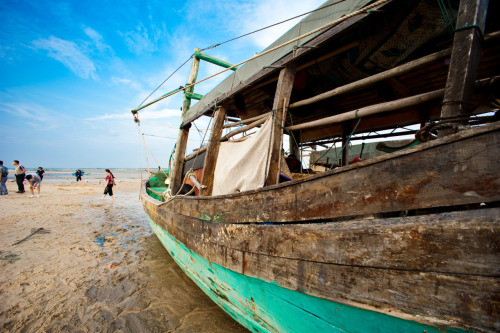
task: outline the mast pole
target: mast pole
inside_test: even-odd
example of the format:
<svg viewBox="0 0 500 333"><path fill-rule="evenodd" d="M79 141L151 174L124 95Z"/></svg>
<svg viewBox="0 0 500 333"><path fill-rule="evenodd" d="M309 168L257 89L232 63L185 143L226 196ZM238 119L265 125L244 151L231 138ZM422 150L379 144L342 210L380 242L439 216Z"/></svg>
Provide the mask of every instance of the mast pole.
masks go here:
<svg viewBox="0 0 500 333"><path fill-rule="evenodd" d="M170 175L170 186L172 194L176 194L178 191L182 181L182 173L188 138L191 125L190 123L184 125L184 120L186 113L190 107L191 99L186 96L186 95L194 92L194 86L188 86L196 82L199 69L200 60L194 56L187 84L188 88L185 89L182 108L181 123L175 150L173 163ZM195 53L200 51L197 47Z"/></svg>

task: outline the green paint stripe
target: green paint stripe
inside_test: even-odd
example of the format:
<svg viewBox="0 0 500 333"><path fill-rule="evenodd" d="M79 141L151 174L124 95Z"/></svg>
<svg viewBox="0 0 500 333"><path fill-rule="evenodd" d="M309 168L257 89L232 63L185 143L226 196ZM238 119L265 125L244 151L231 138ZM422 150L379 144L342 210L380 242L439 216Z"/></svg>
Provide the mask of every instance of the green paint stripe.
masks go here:
<svg viewBox="0 0 500 333"><path fill-rule="evenodd" d="M392 333L407 332L450 333L467 332L457 329L434 328L434 327L376 312L345 305L284 288L275 283L270 283L257 278L249 277L235 272L209 261L190 250L157 225L148 217L153 230L173 258L192 280L217 304L236 320L253 332L345 332L362 333L369 332Z"/></svg>

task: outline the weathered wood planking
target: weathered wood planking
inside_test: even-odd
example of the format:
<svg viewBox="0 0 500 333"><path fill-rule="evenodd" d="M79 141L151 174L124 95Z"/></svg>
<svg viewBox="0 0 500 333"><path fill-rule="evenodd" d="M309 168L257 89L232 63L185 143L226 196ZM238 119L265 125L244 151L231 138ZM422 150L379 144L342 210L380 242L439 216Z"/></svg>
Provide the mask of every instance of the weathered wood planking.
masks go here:
<svg viewBox="0 0 500 333"><path fill-rule="evenodd" d="M357 219L350 221L312 224L276 225L246 225L208 222L173 213L161 207L157 210L161 217L158 222L165 230L168 221L176 220L176 228L197 236L206 241L237 250L270 256L341 265L364 266L375 268L408 270L452 274L467 274L500 277L500 209L488 209L407 217L379 219Z"/></svg>
<svg viewBox="0 0 500 333"><path fill-rule="evenodd" d="M496 201L500 200L500 160L491 156L500 156L500 122L485 126L478 127L398 152L378 157L349 166L300 180L267 187L258 190L229 195L209 197L178 197L165 204L168 210L184 215L211 221L239 223L256 222L288 222L327 219L368 214Z"/></svg>
<svg viewBox="0 0 500 333"><path fill-rule="evenodd" d="M165 215L165 210L154 211L156 207L146 205L149 214L162 228L193 251L211 261L236 272L276 283L283 287L338 302L370 309L401 317L412 315L418 317L414 320L435 323L439 323L472 329L493 330L499 318L500 286L498 277L474 276L476 269L465 274L447 274L433 271L423 272L418 270L394 269L369 265L358 266L357 254L364 250L349 254L354 259L351 264L336 264L282 257L276 255L251 252L252 242L258 241L262 234L253 233L259 226L243 225L228 225L183 218L176 214ZM476 260L484 263L493 256L498 255L498 248L484 241L479 237L476 244L471 239L465 242L477 248L484 246L483 250L490 251L489 255L478 254ZM459 238L464 234L458 229L462 226L459 221L453 228L450 224L456 216L452 214L433 215L437 221L444 221L442 228L450 227L450 233L456 231ZM247 228L248 232L247 237L241 237L239 248L249 248L245 250L229 247L235 244L235 240L223 240L224 234L229 235L239 228ZM314 234L315 226L280 225L266 229L270 235L281 229L279 235L295 233L297 227L310 228ZM426 250L428 255L415 259L411 247L407 252L398 255L406 255L408 261L417 261L422 262L426 260L438 262L443 259L439 253L434 257L430 248ZM358 246L367 248L367 254L372 249L370 245L377 247L376 242L370 243L364 242L362 237L367 232L362 228L354 228L359 234ZM330 244L333 248L349 247L349 241L355 239L354 233L350 239L332 238ZM498 210L491 210L492 214L475 212L471 214L482 215L485 220L480 228L487 232L488 226L486 221L491 214L498 216ZM443 233L436 235L435 244L444 238L443 251L449 250L449 239ZM315 247L315 241L309 237L302 237L303 251L305 246ZM458 243L454 252L457 256L467 251L467 244L462 249ZM389 262L395 254L387 251L381 255ZM489 231L498 234L498 223L491 222L493 230ZM406 232L411 233L411 224L402 223L401 228L406 224ZM464 223L466 213L458 213ZM290 255L300 251L293 246ZM398 219L388 219L398 226ZM393 252L399 251L398 245L394 244ZM478 226L476 222L471 222L472 229ZM274 236L266 235L263 240L268 240ZM379 233L379 241L384 241L384 237ZM466 260L470 264L473 259L469 256ZM411 237L415 240L418 234L413 233ZM378 225L374 225L371 229L377 229ZM200 226L205 232L199 231ZM384 258L379 258L381 264Z"/></svg>

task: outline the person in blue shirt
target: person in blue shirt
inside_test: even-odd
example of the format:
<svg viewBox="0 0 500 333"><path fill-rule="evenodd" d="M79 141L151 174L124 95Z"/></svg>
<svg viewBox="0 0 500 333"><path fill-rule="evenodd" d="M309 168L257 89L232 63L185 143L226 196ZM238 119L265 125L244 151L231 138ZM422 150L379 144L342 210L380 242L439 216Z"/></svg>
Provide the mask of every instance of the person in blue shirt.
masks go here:
<svg viewBox="0 0 500 333"><path fill-rule="evenodd" d="M6 182L8 178L8 168L4 166L3 165L3 161L0 161L0 170L1 174L0 187L0 195L8 195L8 191L6 186Z"/></svg>

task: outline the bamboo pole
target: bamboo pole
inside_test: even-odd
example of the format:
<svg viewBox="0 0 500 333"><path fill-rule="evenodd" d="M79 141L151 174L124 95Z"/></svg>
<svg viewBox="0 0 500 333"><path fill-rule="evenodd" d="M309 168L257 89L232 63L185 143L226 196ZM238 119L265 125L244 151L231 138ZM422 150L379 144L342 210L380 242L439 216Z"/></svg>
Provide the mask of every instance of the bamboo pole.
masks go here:
<svg viewBox="0 0 500 333"><path fill-rule="evenodd" d="M288 108L296 108L318 102L325 99L361 89L381 81L399 76L420 68L446 57L451 55L452 49L448 48L409 62L388 70L354 82L345 85L307 99L290 104ZM500 33L499 31L488 34L485 38L485 42L488 42L496 40L500 38Z"/></svg>
<svg viewBox="0 0 500 333"><path fill-rule="evenodd" d="M246 126L233 131L227 134L223 137L222 136L221 141L225 141L234 136L243 132L245 132L264 123L268 118L269 114L268 113L266 117L262 117L259 119Z"/></svg>
<svg viewBox="0 0 500 333"><path fill-rule="evenodd" d="M250 123L254 121L265 117L270 115L272 113L268 112L267 113L261 114L261 115L250 118L236 122L236 123L224 125L223 129L224 128L228 128L238 126L238 125Z"/></svg>
<svg viewBox="0 0 500 333"><path fill-rule="evenodd" d="M289 108L295 108L315 103L331 97L361 89L381 81L401 75L429 64L450 55L451 53L451 48L450 48L428 55L416 60L407 63L394 68L348 84L320 94L310 98L290 104Z"/></svg>
<svg viewBox="0 0 500 333"><path fill-rule="evenodd" d="M177 193L179 187L181 186L182 172L186 150L189 133L190 123L183 127L184 118L187 111L190 107L191 99L184 96L181 119L181 128L180 128L176 145L172 167L170 175L171 179L170 182L170 186L172 193ZM193 56L193 61L187 84L188 88L185 89L185 93L192 93L194 89L193 83L196 81L199 69L200 60ZM200 50L195 48L195 52Z"/></svg>
<svg viewBox="0 0 500 333"><path fill-rule="evenodd" d="M424 103L442 97L444 94L445 88L437 90L393 101L373 105L354 110L337 115L301 124L290 126L286 128L289 131L301 130L306 129L328 125L336 124L355 119L396 110ZM495 76L479 80L474 83L476 88L489 85L492 81L497 80L500 76Z"/></svg>

